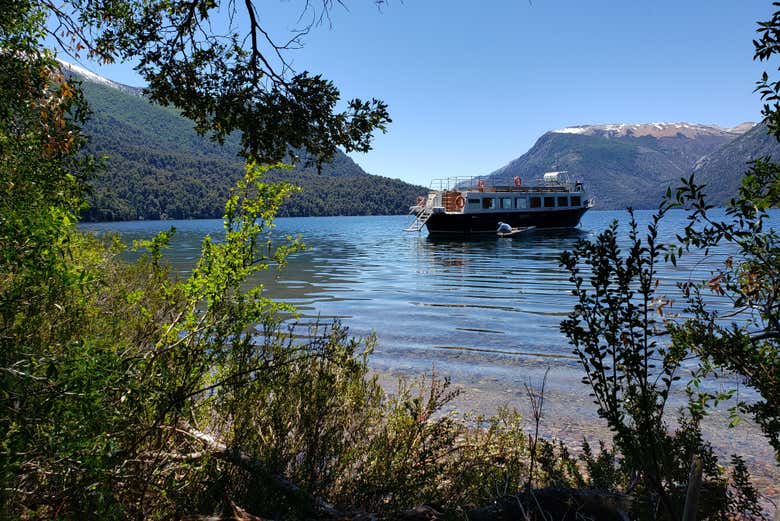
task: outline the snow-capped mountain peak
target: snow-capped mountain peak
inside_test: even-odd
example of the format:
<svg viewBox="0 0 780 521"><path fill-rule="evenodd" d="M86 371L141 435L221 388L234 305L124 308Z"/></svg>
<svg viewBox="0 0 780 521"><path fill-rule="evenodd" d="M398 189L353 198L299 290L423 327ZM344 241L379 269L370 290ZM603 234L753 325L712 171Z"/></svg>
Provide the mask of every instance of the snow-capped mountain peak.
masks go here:
<svg viewBox="0 0 780 521"><path fill-rule="evenodd" d="M106 78L87 69L85 67L68 62L58 57L57 60L61 65L63 72L77 75L83 79L91 82L101 84L125 92L136 95L140 95L141 89L122 84Z"/></svg>
<svg viewBox="0 0 780 521"><path fill-rule="evenodd" d="M754 123L744 123L732 128L725 128L715 125L694 124L682 122L674 123L662 122L657 123L625 124L627 123L613 124L572 126L559 129L551 132L562 134L599 135L610 137L638 137L649 136L657 138L668 137L673 137L680 135L691 138L707 135L717 136L731 134L736 136L744 133L754 126Z"/></svg>

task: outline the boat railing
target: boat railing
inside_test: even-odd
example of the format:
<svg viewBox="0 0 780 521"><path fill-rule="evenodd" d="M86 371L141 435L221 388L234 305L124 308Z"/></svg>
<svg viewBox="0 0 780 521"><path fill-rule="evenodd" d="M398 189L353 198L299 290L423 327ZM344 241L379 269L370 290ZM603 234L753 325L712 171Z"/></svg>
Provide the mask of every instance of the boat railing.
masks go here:
<svg viewBox="0 0 780 521"><path fill-rule="evenodd" d="M577 186L581 182L573 182L566 176L558 178L554 181L544 178L538 178L528 181L515 177L459 176L431 180L430 188L431 192L464 191L505 192L567 192L578 191Z"/></svg>
<svg viewBox="0 0 780 521"><path fill-rule="evenodd" d="M430 188L433 191L451 191L456 189L460 190L462 186L470 186L473 177L463 176L458 177L453 177L434 179L431 181Z"/></svg>

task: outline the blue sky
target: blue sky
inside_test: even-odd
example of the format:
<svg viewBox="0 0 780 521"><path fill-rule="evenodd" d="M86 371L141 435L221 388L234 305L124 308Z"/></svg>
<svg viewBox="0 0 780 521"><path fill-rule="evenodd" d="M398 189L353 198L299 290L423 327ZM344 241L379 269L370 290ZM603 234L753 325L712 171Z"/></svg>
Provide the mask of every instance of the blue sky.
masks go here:
<svg viewBox="0 0 780 521"><path fill-rule="evenodd" d="M677 122L709 123L727 126L760 119L761 102L752 89L762 70L770 66L752 61L756 21L770 18L772 8L770 1L748 0L671 1L565 0L498 0L479 2L432 0L393 0L380 12L369 0L344 0L348 10L336 6L331 14L332 24L315 27L305 40L305 47L289 55L296 69L321 73L339 86L344 97L380 98L388 103L393 121L387 134L377 136L371 153L351 155L368 172L426 185L434 178L486 174L526 152L545 131L572 125L608 123ZM282 40L295 25L302 0L257 2L263 22ZM82 61L88 68L117 81L139 85L128 64L101 68Z"/></svg>

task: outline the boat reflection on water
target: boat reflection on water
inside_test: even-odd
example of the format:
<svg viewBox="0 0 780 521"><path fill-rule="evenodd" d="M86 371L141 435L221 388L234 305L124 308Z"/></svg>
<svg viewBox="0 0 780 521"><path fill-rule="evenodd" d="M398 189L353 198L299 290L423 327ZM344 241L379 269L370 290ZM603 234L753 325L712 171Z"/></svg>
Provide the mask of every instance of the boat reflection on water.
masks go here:
<svg viewBox="0 0 780 521"><path fill-rule="evenodd" d="M578 239L592 236L592 232L576 228L535 228L524 233L505 238L512 242L518 242L528 244L543 242L548 245L552 245L550 241L556 242L560 241L560 245L565 245L571 243L572 248ZM459 234L429 234L421 238L426 242L433 244L473 244L477 243L488 244L498 244L502 242L497 236L488 234L475 234L471 235Z"/></svg>
<svg viewBox="0 0 780 521"><path fill-rule="evenodd" d="M575 228L567 229L536 229L506 238L482 234L478 235L460 235L430 234L418 237L417 247L428 254L431 261L446 265L461 266L472 260L482 263L484 256L509 255L520 265L525 258L544 263L543 265L535 265L535 268L545 271L552 268L557 269L559 258L562 252L573 249L579 240L593 237L591 232Z"/></svg>

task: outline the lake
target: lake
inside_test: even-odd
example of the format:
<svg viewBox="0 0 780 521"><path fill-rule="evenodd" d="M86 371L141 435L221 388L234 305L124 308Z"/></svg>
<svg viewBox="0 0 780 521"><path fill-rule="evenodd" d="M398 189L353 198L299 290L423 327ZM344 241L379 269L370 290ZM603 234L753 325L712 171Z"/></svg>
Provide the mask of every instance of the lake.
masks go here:
<svg viewBox="0 0 780 521"><path fill-rule="evenodd" d="M402 231L409 217L403 216L284 218L277 221L276 235L301 234L308 250L290 256L288 267L280 273L270 270L259 279L272 297L296 305L302 321L341 319L357 336L376 332L379 344L373 363L380 365L430 368L434 362L441 369L491 372L498 366L518 363L579 367L558 325L574 305L570 282L558 263L561 252L573 248L578 239L593 237L615 219L626 222L627 212L591 211L586 214L579 229L547 231L535 230L510 238L436 238ZM81 227L88 230L119 232L126 242L151 236L174 225L177 230L167 255L175 270L186 276L196 260L203 235L221 236L222 220L192 220L188 221L146 221L86 224ZM662 266L661 277L669 292L674 293L674 282L690 271L701 279L722 264L727 252L717 252L706 257L698 253L683 258L678 267ZM673 213L662 230L662 239L673 240L673 232L683 226L683 213ZM643 229L652 212L640 212L636 215ZM627 224L620 227L622 239L627 240Z"/></svg>
<svg viewBox="0 0 780 521"><path fill-rule="evenodd" d="M258 282L265 284L269 296L294 304L300 313L299 323L339 319L356 335L363 336L375 332L379 343L370 363L390 388L396 377L431 371L448 376L466 392L456 405L461 408L490 412L506 403L526 410L525 383L538 383L549 367L546 433L576 443L585 434L604 435L587 390L580 381L582 373L558 325L575 304L567 274L558 266L558 256L582 238L591 238L617 218L623 240L627 240L627 212L591 210L585 215L578 230L533 231L510 238L442 239L402 231L410 219L406 216L278 218L276 235L300 234L309 248L290 257L288 267L280 273L266 272ZM184 275L193 267L203 235L221 236L222 220L98 223L81 225L86 230L118 232L126 242L149 237L174 225L177 231L167 255L175 270ZM722 410L706 429L721 450L744 453L757 464L773 461L771 452L753 427L725 431ZM661 288L670 295L676 293L675 281L690 277L701 279L720 266L730 252L719 249L706 256L698 252L685 257L676 266L666 265L660 269ZM683 212L671 212L661 230L661 240L671 241L684 224ZM735 379L726 378L708 383L714 387L740 385ZM651 215L650 210L636 213L643 231ZM750 390L741 390L741 396L750 396Z"/></svg>

